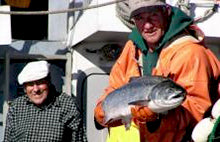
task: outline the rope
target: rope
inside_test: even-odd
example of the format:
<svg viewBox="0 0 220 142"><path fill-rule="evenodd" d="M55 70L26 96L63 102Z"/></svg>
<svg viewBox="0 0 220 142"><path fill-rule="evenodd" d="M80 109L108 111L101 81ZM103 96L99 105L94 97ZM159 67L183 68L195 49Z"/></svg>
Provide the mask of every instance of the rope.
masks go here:
<svg viewBox="0 0 220 142"><path fill-rule="evenodd" d="M197 18L196 17L194 21L197 23L202 22L208 19L209 18L218 11L218 7L219 5L218 4L214 4L212 8L205 11L203 16L201 16Z"/></svg>
<svg viewBox="0 0 220 142"><path fill-rule="evenodd" d="M108 2L101 4L90 6L77 8L73 8L61 10L49 11L0 11L0 14L20 15L44 15L53 14L68 13L77 11L81 11L91 9L107 6L112 4L116 4L116 10L118 18L129 28L131 29L134 27L134 23L130 18L129 16L130 12L130 8L127 0L116 0L114 1ZM218 6L219 6L219 2L217 1L218 2L214 4L212 8L206 11L203 16L199 16L201 17L195 19L195 21L196 23L201 22L206 20L216 12L217 12ZM187 15L190 15L190 7L189 0L178 0L177 5L180 9L184 11ZM215 1L217 0L213 0Z"/></svg>
<svg viewBox="0 0 220 142"><path fill-rule="evenodd" d="M107 2L105 3L92 6L85 7L75 8L66 9L62 10L48 11L9 11L11 12L5 11L0 11L0 14L4 14L17 15L43 15L52 14L67 13L71 12L80 11L91 9L97 8L113 4L125 1L127 0L114 0L116 1Z"/></svg>
<svg viewBox="0 0 220 142"><path fill-rule="evenodd" d="M197 23L202 22L208 19L209 18L218 11L219 2L217 0L213 0L213 6L209 9L205 11L203 15L196 18L194 18L194 22ZM177 6L189 16L190 16L191 13L190 12L191 6L189 2L189 0L178 0L177 5Z"/></svg>
<svg viewBox="0 0 220 142"><path fill-rule="evenodd" d="M189 16L190 16L190 9L189 0L178 0L177 2L177 6L184 12Z"/></svg>

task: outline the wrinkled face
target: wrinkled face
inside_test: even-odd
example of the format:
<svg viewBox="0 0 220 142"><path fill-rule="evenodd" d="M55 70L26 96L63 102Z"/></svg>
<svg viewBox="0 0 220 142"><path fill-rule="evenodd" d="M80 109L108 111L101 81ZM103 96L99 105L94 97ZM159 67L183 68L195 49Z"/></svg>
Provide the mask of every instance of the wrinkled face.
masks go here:
<svg viewBox="0 0 220 142"><path fill-rule="evenodd" d="M143 37L146 41L149 47L153 47L157 45L159 41L164 34L165 33L168 22L168 10L164 6L163 8L159 7L150 7L149 12L145 12L141 13L134 17L134 21L136 25L136 26Z"/></svg>
<svg viewBox="0 0 220 142"><path fill-rule="evenodd" d="M35 81L31 82L28 82L24 84L24 87L27 95L32 102L38 106L44 103L47 98L49 93L49 89L48 82L46 79L42 79L40 80Z"/></svg>

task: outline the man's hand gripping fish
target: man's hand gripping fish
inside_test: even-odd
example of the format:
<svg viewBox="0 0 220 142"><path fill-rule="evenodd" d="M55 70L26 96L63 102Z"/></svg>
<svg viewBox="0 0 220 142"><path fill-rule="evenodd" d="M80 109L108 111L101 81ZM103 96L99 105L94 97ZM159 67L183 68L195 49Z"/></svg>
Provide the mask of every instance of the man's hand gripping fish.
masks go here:
<svg viewBox="0 0 220 142"><path fill-rule="evenodd" d="M131 112L131 106L134 105L146 106L154 112L164 114L169 110L173 109L177 107L184 101L186 93L185 89L170 79L159 76L144 76L142 77L134 78L127 84L115 90L108 95L102 103L105 116L104 120L106 125L111 123L117 120L121 120L124 125L125 125L126 129L129 129L132 117Z"/></svg>

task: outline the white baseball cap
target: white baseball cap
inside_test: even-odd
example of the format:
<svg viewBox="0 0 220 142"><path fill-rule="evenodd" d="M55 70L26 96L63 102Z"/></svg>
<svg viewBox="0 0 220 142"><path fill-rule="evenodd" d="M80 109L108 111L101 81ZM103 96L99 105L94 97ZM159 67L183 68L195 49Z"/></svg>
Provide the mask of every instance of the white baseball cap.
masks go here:
<svg viewBox="0 0 220 142"><path fill-rule="evenodd" d="M23 69L18 76L18 81L20 85L21 85L26 82L30 82L34 81L39 80L46 77L48 75L49 71L49 63L46 61L32 61L34 62L29 62Z"/></svg>
<svg viewBox="0 0 220 142"><path fill-rule="evenodd" d="M149 11L148 8L148 7L157 6L162 6L166 5L166 4L165 0L129 0L130 14L130 18L131 18L143 12L148 11Z"/></svg>

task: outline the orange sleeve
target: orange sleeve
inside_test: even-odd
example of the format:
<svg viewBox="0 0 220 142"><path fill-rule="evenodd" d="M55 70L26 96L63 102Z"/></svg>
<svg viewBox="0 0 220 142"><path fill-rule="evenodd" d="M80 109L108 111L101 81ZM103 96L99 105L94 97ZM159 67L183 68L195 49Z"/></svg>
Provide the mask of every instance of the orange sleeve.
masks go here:
<svg viewBox="0 0 220 142"><path fill-rule="evenodd" d="M192 136L185 136L185 134L191 134L191 132L187 132L188 130L191 131L198 121L199 121L203 118L204 114L213 103L211 98L216 98L218 94L210 94L211 82L219 77L220 74L219 63L215 56L211 56L208 50L199 44L195 44L191 43L183 43L181 44L161 52L157 67L153 70L153 75L161 75L167 77L169 77L182 86L186 89L187 93L186 99L180 107L171 111L161 119L161 123L159 129L153 133L149 133L146 129L145 133L148 140L156 141L160 141L162 142L167 140L172 141L181 141L181 139L186 137L190 138ZM166 135L166 140L163 139Z"/></svg>
<svg viewBox="0 0 220 142"><path fill-rule="evenodd" d="M132 41L128 41L125 45L125 46L121 54L117 60L116 61L111 70L111 72L109 78L109 86L105 89L105 93L103 94L108 94L112 91L120 87L125 84L129 81L131 77L138 76L140 76L139 69L139 67L136 59L135 58L135 46L134 46Z"/></svg>
<svg viewBox="0 0 220 142"><path fill-rule="evenodd" d="M210 92L210 85L213 80L215 72L219 72L219 70L216 70L212 63L213 59L210 59L208 54L207 53L205 48L203 47L198 46L198 44L191 45L191 49L186 49L177 57L178 59L173 62L173 65L171 65L171 69L173 70L172 74L176 74L176 78L174 78L175 81L180 84L186 89L188 93L186 99L183 104L183 105L194 117L197 121L201 120L206 111L207 111L212 104L212 102L211 97L215 98L215 94L209 94Z"/></svg>
<svg viewBox="0 0 220 142"><path fill-rule="evenodd" d="M111 70L111 72L109 78L109 85L104 91L103 95L100 96L96 103L96 107L94 110L95 119L96 118L101 118L98 116L103 114L103 112L99 110L101 110L101 105L99 105L105 98L109 93L125 84L129 81L130 77L135 76L140 76L138 64L136 59L135 58L135 48L132 42L133 41L128 41L125 46L120 56L115 63ZM101 122L102 120L98 121Z"/></svg>
<svg viewBox="0 0 220 142"><path fill-rule="evenodd" d="M207 49L202 46L198 44L189 43L185 43L185 45L180 45L172 48L179 51L177 52L173 52L171 56L169 51L162 56L166 56L166 58L162 60L160 64L164 64L159 69L160 74L165 75L163 76L168 76L187 90L187 94L186 99L182 105L186 110L188 110L197 121L201 120L204 114L212 104L211 97L216 98L218 94L210 94L210 85L212 81L217 79L219 75L220 70L219 69L219 64L213 55L211 58L209 51L207 53Z"/></svg>

